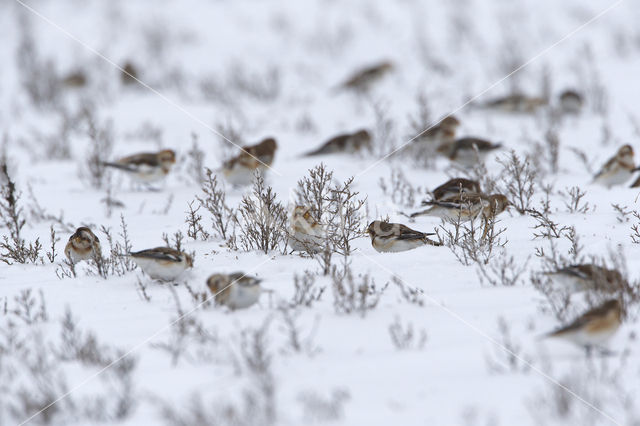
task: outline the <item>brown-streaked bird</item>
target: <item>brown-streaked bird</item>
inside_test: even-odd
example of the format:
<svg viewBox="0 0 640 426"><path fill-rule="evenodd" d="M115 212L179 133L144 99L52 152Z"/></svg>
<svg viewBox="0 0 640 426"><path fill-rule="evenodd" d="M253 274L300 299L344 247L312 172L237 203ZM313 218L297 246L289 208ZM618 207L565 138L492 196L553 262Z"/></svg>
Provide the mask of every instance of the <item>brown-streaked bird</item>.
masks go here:
<svg viewBox="0 0 640 426"><path fill-rule="evenodd" d="M426 233L414 230L402 224L379 221L374 221L367 227L367 232L370 236L373 248L379 252L400 252L409 250L426 245L441 246L440 242L430 240L428 236L437 235L434 233Z"/></svg>
<svg viewBox="0 0 640 426"><path fill-rule="evenodd" d="M100 262L101 258L102 258L100 242L97 236L87 227L79 227L70 237L64 249L65 254L70 262L74 263L74 264L84 260L93 260Z"/></svg>
<svg viewBox="0 0 640 426"><path fill-rule="evenodd" d="M363 149L369 149L371 145L371 136L367 130L362 129L356 132L341 134L332 138L317 149L304 155L307 156L313 156L325 154L342 153L355 153Z"/></svg>
<svg viewBox="0 0 640 426"><path fill-rule="evenodd" d="M465 137L455 140L454 142L442 144L438 147L437 151L451 160L466 166L471 167L479 162L483 162L488 154L493 151L502 147L502 143L493 143L483 139L472 137Z"/></svg>
<svg viewBox="0 0 640 426"><path fill-rule="evenodd" d="M544 98L524 95L524 94L518 93L496 98L488 101L480 106L487 109L492 109L514 113L533 113L541 107L547 105L548 101Z"/></svg>
<svg viewBox="0 0 640 426"><path fill-rule="evenodd" d="M359 92L365 92L369 90L371 86L380 80L393 69L392 62L385 61L374 65L366 67L357 71L342 83L340 87L344 89L350 89Z"/></svg>
<svg viewBox="0 0 640 426"><path fill-rule="evenodd" d="M561 268L555 271L545 273L562 286L572 292L578 292L588 290L596 290L609 293L617 291L627 283L623 276L619 271L598 266L594 264L576 264Z"/></svg>
<svg viewBox="0 0 640 426"><path fill-rule="evenodd" d="M476 181L464 178L453 178L434 189L431 193L433 197L433 200L441 200L456 196L462 193L471 193L469 192L482 193L480 184ZM423 201L422 205L426 205Z"/></svg>
<svg viewBox="0 0 640 426"><path fill-rule="evenodd" d="M120 159L115 162L102 162L104 166L116 168L125 172L136 182L147 184L161 180L170 172L172 167L176 161L176 155L174 151L169 149L165 149L155 153L141 153L125 157Z"/></svg>
<svg viewBox="0 0 640 426"><path fill-rule="evenodd" d="M169 247L158 247L130 253L129 255L143 271L152 278L163 281L174 281L189 268L193 267L193 258L188 254Z"/></svg>
<svg viewBox="0 0 640 426"><path fill-rule="evenodd" d="M255 277L249 276L239 272L228 274L215 274L210 276L207 280L207 285L209 289L215 296L215 300L216 304L226 306L233 310L247 308L255 304L259 299L262 292L267 291L260 286L261 280Z"/></svg>
<svg viewBox="0 0 640 426"><path fill-rule="evenodd" d="M293 250L305 252L312 254L319 252L322 248L323 237L324 233L321 224L316 221L307 207L298 205L293 210L290 221L290 233L288 243Z"/></svg>
<svg viewBox="0 0 640 426"><path fill-rule="evenodd" d="M621 325L622 319L622 310L619 300L613 299L605 302L601 305L589 310L569 324L546 335L546 337L562 338L585 348L589 356L593 347L603 345L614 335Z"/></svg>
<svg viewBox="0 0 640 426"><path fill-rule="evenodd" d="M222 167L222 171L226 179L234 185L245 185L250 184L253 180L254 173L258 171L262 173L268 169L274 161L277 144L274 138L266 138L259 143L251 146L243 146L240 154L225 162Z"/></svg>
<svg viewBox="0 0 640 426"><path fill-rule="evenodd" d="M571 114L576 115L580 113L582 109L584 103L583 98L581 94L574 90L566 90L561 93L559 97L560 105L561 112L565 114Z"/></svg>
<svg viewBox="0 0 640 426"><path fill-rule="evenodd" d="M627 144L619 148L616 154L606 162L598 173L594 176L593 183L601 184L609 188L613 186L623 184L629 180L636 169L634 161L634 151L631 145Z"/></svg>
<svg viewBox="0 0 640 426"><path fill-rule="evenodd" d="M473 192L466 192L439 200L424 201L422 205L427 205L431 208L409 215L413 218L424 215L439 217L446 221L454 223L475 220L476 217L481 216L483 220L484 231L482 237L484 238L490 229L489 225L497 216L503 212L511 205L506 196L499 194L486 195Z"/></svg>
<svg viewBox="0 0 640 426"><path fill-rule="evenodd" d="M412 142L417 144L428 143L432 143L438 146L445 144L451 143L455 140L456 132L461 122L454 116L451 115L444 118L435 126L430 128L418 136Z"/></svg>

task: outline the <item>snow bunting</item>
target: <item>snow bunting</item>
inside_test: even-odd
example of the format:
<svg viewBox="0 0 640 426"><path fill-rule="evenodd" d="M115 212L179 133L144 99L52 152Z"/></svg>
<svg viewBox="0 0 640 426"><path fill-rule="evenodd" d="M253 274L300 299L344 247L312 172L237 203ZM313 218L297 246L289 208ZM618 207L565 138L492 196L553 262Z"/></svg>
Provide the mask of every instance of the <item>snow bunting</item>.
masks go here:
<svg viewBox="0 0 640 426"><path fill-rule="evenodd" d="M378 221L374 221L367 227L367 232L371 238L372 245L377 252L400 252L410 250L425 245L441 246L440 242L433 241L427 238L428 236L435 235L435 233L425 233L411 229L403 224L393 223Z"/></svg>
<svg viewBox="0 0 640 426"><path fill-rule="evenodd" d="M100 241L96 235L87 227L79 227L69 239L65 247L64 251L69 261L75 264L83 260L94 260L98 261L102 258Z"/></svg>
<svg viewBox="0 0 640 426"><path fill-rule="evenodd" d="M486 195L474 192L464 192L439 200L436 199L427 201L423 201L423 205L431 206L430 208L422 211L411 214L412 218L424 215L431 216L435 216L451 222L461 221L462 222L471 220L481 215L486 223L505 210L511 205L506 196L499 194Z"/></svg>
<svg viewBox="0 0 640 426"><path fill-rule="evenodd" d="M569 114L579 114L582 108L583 104L583 99L581 95L577 92L573 90L566 90L562 92L559 98L560 102L560 108L562 113Z"/></svg>
<svg viewBox="0 0 640 426"><path fill-rule="evenodd" d="M271 138L267 138L255 145L242 147L242 152L235 157L225 162L222 167L222 171L226 179L234 185L246 185L251 183L256 170L263 172L268 169L273 162L277 146L275 139Z"/></svg>
<svg viewBox="0 0 640 426"><path fill-rule="evenodd" d="M161 180L170 172L171 168L176 161L176 156L173 150L167 149L154 153L141 153L122 158L114 162L103 162L103 166L113 167L124 171L135 181L140 183L149 184Z"/></svg>
<svg viewBox="0 0 640 426"><path fill-rule="evenodd" d="M634 162L634 153L633 148L629 145L623 145L618 151L615 156L609 159L595 176L593 182L609 187L625 183L631 177L632 173L636 170Z"/></svg>
<svg viewBox="0 0 640 426"><path fill-rule="evenodd" d="M414 139L414 143L425 143L425 142L438 144L439 145L451 143L455 140L456 132L461 122L455 116L447 116L440 121L436 126L430 128Z"/></svg>
<svg viewBox="0 0 640 426"><path fill-rule="evenodd" d="M356 72L343 83L342 83L340 87L346 89L351 89L360 92L368 91L374 83L378 81L394 68L390 62L386 62L386 61L375 65L364 68Z"/></svg>
<svg viewBox="0 0 640 426"><path fill-rule="evenodd" d="M148 249L128 254L144 272L152 278L163 281L172 281L177 278L189 268L193 267L193 260L190 255L168 247L156 247L158 248Z"/></svg>
<svg viewBox="0 0 640 426"><path fill-rule="evenodd" d="M499 110L506 112L521 113L533 113L539 108L547 104L547 100L545 98L537 97L532 97L522 94L513 94L493 99L486 102L482 105L483 108Z"/></svg>
<svg viewBox="0 0 640 426"><path fill-rule="evenodd" d="M322 226L313 217L307 207L301 206L296 206L292 213L290 221L290 234L288 242L290 247L296 251L303 251L312 254L319 252L322 247L322 241L323 233Z"/></svg>
<svg viewBox="0 0 640 426"><path fill-rule="evenodd" d="M215 274L210 276L207 281L207 285L210 290L215 296L215 300L217 304L226 306L233 310L248 308L257 302L261 293L265 290L260 286L261 280L247 275L237 272L230 274Z"/></svg>
<svg viewBox="0 0 640 426"><path fill-rule="evenodd" d="M578 264L565 267L552 272L547 272L546 275L548 275L572 292L578 292L588 290L599 290L609 292L614 292L626 283L620 271L608 269L592 264Z"/></svg>
<svg viewBox="0 0 640 426"><path fill-rule="evenodd" d="M497 149L503 146L499 143L493 143L482 139L471 137L459 138L453 142L440 145L437 150L439 153L444 155L451 160L470 167L479 162L483 162L488 153Z"/></svg>
<svg viewBox="0 0 640 426"><path fill-rule="evenodd" d="M462 193L474 192L479 193L481 192L480 184L476 181L463 178L453 178L436 188L431 192L434 200L444 200L442 199L453 197Z"/></svg>
<svg viewBox="0 0 640 426"><path fill-rule="evenodd" d="M592 347L606 343L616 332L621 324L622 314L621 306L618 300L613 299L605 302L603 304L588 311L576 319L570 324L546 335L546 337L559 337L570 341L573 343L586 348L588 355Z"/></svg>
<svg viewBox="0 0 640 426"><path fill-rule="evenodd" d="M312 156L325 154L342 153L353 153L357 152L363 148L369 148L371 144L371 135L364 129L351 134L348 133L339 135L332 138L317 149L304 155L307 156Z"/></svg>

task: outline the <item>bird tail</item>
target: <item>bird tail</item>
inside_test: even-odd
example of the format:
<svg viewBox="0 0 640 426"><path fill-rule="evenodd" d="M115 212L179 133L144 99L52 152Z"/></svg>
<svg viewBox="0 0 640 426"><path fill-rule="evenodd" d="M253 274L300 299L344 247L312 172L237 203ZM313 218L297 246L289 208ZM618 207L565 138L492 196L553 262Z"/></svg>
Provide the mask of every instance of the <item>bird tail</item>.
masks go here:
<svg viewBox="0 0 640 426"><path fill-rule="evenodd" d="M131 167L118 163L106 162L102 162L100 163L102 166L116 168L122 170L130 172L133 171Z"/></svg>

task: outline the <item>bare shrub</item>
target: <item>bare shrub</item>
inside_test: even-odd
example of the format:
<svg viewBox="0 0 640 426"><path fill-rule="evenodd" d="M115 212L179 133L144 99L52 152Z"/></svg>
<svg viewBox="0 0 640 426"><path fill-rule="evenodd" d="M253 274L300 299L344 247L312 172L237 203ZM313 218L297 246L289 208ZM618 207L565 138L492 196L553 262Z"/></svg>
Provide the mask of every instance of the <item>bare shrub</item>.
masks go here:
<svg viewBox="0 0 640 426"><path fill-rule="evenodd" d="M89 141L89 148L81 165L79 174L81 178L85 178L93 188L99 189L103 188L106 178L109 173L103 162L110 157L113 150L114 138L113 123L110 119L102 122L96 117L93 109L87 106L83 112L83 118L86 125L86 130Z"/></svg>
<svg viewBox="0 0 640 426"><path fill-rule="evenodd" d="M560 195L561 195L569 199L564 201L564 203L568 213L579 213L584 214L588 212L591 207L588 202L582 203L582 198L586 195L586 191L582 191L578 186L574 186L570 188L566 188L565 192L560 191Z"/></svg>
<svg viewBox="0 0 640 426"><path fill-rule="evenodd" d="M376 288L375 282L369 274L359 275L355 278L349 266L345 264L342 270L334 266L331 273L333 297L334 296L334 310L339 314L345 314L358 313L362 317L366 316L367 312L374 309L378 304L384 292L388 286L388 282L382 288Z"/></svg>
<svg viewBox="0 0 640 426"><path fill-rule="evenodd" d="M39 300L34 296L32 289L26 289L21 291L19 295L14 297L14 301L15 307L8 312L24 322L25 324L29 325L41 322L45 322L48 320L48 316L44 296L41 290L39 292Z"/></svg>
<svg viewBox="0 0 640 426"><path fill-rule="evenodd" d="M323 229L320 245L320 250L312 250L317 252L314 256L321 266L325 276L330 273L334 253L346 258L353 252L351 242L363 234L361 222L362 218L361 211L367 200L359 198L359 193L352 190L354 178L350 178L341 183L333 182L333 172L327 170L325 164L321 164L309 170L309 176L300 180L295 192L297 205L307 207L313 218Z"/></svg>
<svg viewBox="0 0 640 426"><path fill-rule="evenodd" d="M507 256L506 254L491 260L488 264L481 263L477 263L477 274L481 284L483 285L486 283L492 286L514 286L519 283L521 276L526 270L529 260L528 256L525 262L518 261L514 256Z"/></svg>
<svg viewBox="0 0 640 426"><path fill-rule="evenodd" d="M502 193L506 195L516 209L520 214L524 214L530 208L536 185L537 171L532 168L528 158L522 159L512 150L507 158L497 160L502 166L501 175L501 183L504 189Z"/></svg>
<svg viewBox="0 0 640 426"><path fill-rule="evenodd" d="M213 172L207 168L206 171L206 177L202 185L202 196L195 196L201 207L202 207L210 213L211 225L213 234L224 240L228 240L231 236L230 229L231 225L237 222L236 212L226 204L226 194L224 188L219 188L217 178ZM195 228L191 230L193 234L200 224L194 224ZM203 236L204 239L209 238Z"/></svg>
<svg viewBox="0 0 640 426"><path fill-rule="evenodd" d="M187 165L186 163L187 172L195 184L202 185L205 181L205 168L204 164L205 156L205 152L200 147L198 143L198 135L193 132L191 136L192 140L192 144L190 149L187 153Z"/></svg>
<svg viewBox="0 0 640 426"><path fill-rule="evenodd" d="M0 218L4 227L8 230L9 235L3 235L0 247L3 251L0 254L0 260L11 266L12 262L23 263L42 263L41 254L42 246L38 239L27 244L26 240L22 236L22 230L26 223L26 219L24 216L24 210L19 204L21 194L17 189L15 183L11 178L8 171L7 164L0 164L0 180L5 181L0 190Z"/></svg>
<svg viewBox="0 0 640 426"><path fill-rule="evenodd" d="M379 185L385 195L390 197L394 204L406 207L414 207L417 199L424 197L428 192L425 188L418 186L414 186L406 177L400 168L392 168L388 184L385 179L381 177L379 181Z"/></svg>
<svg viewBox="0 0 640 426"><path fill-rule="evenodd" d="M612 203L611 205L613 209L616 213L616 218L619 223L626 223L630 220L629 216L633 214L633 210L628 210L628 207L617 204Z"/></svg>
<svg viewBox="0 0 640 426"><path fill-rule="evenodd" d="M417 287L411 287L407 286L399 276L395 275L392 278L392 282L397 286L400 292L402 299L409 303L420 307L424 306L424 297L423 299L424 291Z"/></svg>
<svg viewBox="0 0 640 426"><path fill-rule="evenodd" d="M391 340L394 346L398 350L420 350L424 348L427 340L427 334L425 330L421 329L416 334L413 324L409 322L404 326L397 315L388 328Z"/></svg>
<svg viewBox="0 0 640 426"><path fill-rule="evenodd" d="M31 220L36 223L43 222L53 222L64 232L73 232L74 230L73 223L65 222L62 210L58 216L48 213L41 205L37 199L30 184L27 184L27 193L30 203L27 208L28 208Z"/></svg>
<svg viewBox="0 0 640 426"><path fill-rule="evenodd" d="M254 100L265 102L270 102L276 100L280 94L281 88L281 81L280 70L275 66L267 67L261 72L254 72L248 73L246 69L243 65L236 63L231 68L228 77L230 86L237 92Z"/></svg>
<svg viewBox="0 0 640 426"><path fill-rule="evenodd" d="M264 179L260 173L256 173L251 194L243 196L238 212L242 220L239 225L240 231L239 239L242 246L245 250L260 250L266 253L279 248L285 254L287 243L287 234L286 225L287 219L286 210L282 204L276 200L276 195L272 188L265 186Z"/></svg>
<svg viewBox="0 0 640 426"><path fill-rule="evenodd" d="M206 231L202 225L202 216L198 212L202 206L199 206L194 209L193 207L194 201L189 201L188 206L189 210L186 212L187 214L185 221L188 227L187 230L187 236L194 240L202 239L200 240L206 241L211 235Z"/></svg>
<svg viewBox="0 0 640 426"><path fill-rule="evenodd" d="M481 233L481 228L476 223L476 219L463 223L460 218L447 222L435 230L441 243L448 247L456 257L461 264L468 266L473 263L486 265L498 252L505 247L508 241L504 238L505 228L498 229L496 225L498 222L494 216L484 222L484 229Z"/></svg>
<svg viewBox="0 0 640 426"><path fill-rule="evenodd" d="M290 307L286 304L281 304L278 308L280 315L280 329L283 333L286 339L285 344L280 351L285 354L292 353L304 353L311 356L321 351L313 342L316 333L319 320L317 317L309 332L303 334L302 326L299 324L300 311Z"/></svg>
<svg viewBox="0 0 640 426"><path fill-rule="evenodd" d="M396 123L389 115L389 108L388 103L381 101L371 103L371 106L374 117L374 128L372 150L373 155L377 157L382 157L394 151L396 147Z"/></svg>
<svg viewBox="0 0 640 426"><path fill-rule="evenodd" d="M526 358L522 353L522 346L514 339L510 330L509 324L504 317L499 317L498 322L498 329L500 336L497 341L500 345L493 345L494 351L491 355L485 356L488 368L490 372L499 374L514 373L529 373L531 365L531 359Z"/></svg>
<svg viewBox="0 0 640 426"><path fill-rule="evenodd" d="M320 300L324 292L325 288L324 286L320 287L315 284L317 276L309 271L304 271L303 275L294 274L294 294L289 302L289 306L294 307L304 306L305 307L311 307L316 302Z"/></svg>
<svg viewBox="0 0 640 426"><path fill-rule="evenodd" d="M30 20L26 14L20 14L20 24L18 27L20 30L20 39L16 51L16 62L20 72L21 83L30 100L35 107L41 109L50 109L56 107L59 103L60 99L60 83L55 64L51 59L42 58L36 44L33 35L33 31Z"/></svg>

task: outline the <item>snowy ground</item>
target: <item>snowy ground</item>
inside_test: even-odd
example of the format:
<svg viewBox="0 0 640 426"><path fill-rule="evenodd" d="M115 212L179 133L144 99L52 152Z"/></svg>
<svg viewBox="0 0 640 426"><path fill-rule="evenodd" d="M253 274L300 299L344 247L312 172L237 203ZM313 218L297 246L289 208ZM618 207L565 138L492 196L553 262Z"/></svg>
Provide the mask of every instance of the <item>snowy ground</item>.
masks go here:
<svg viewBox="0 0 640 426"><path fill-rule="evenodd" d="M428 232L440 225L438 218L420 217L412 223L402 214L416 209L425 191L410 205L383 192L379 183L400 169L413 188L433 188L458 173L443 157L428 169L403 156L377 161L386 153L417 135L409 120L419 114L418 95L426 97L432 121L452 112L462 121L460 133L502 142L506 148L496 155L504 159L510 149L540 165L533 205L539 208L543 185L551 185L552 220L576 230L584 257L595 256L619 263L624 257L630 278L637 281L640 255L630 236L637 218L615 212L612 203L636 211L638 190L622 186L610 189L590 184L594 172L625 142L640 150L640 82L640 9L634 1L419 1L217 1L195 0L129 1L29 0L0 0L0 128L10 173L23 195L19 202L28 221L22 232L27 242L41 238L43 263L0 265L0 424L42 423L59 424L284 424L405 425L639 424L640 344L636 338L637 304L610 345L615 355L587 360L583 351L562 341L540 340L538 336L560 325L544 296L531 285L530 275L544 268L535 248L549 248L548 240L534 238L534 220L513 210L499 217L507 244L490 262L510 258L526 268L513 287L481 283L476 265L463 266L448 247L424 247L401 253L376 253L367 237L356 239L351 268L357 274L370 274L379 289L389 282L377 306L364 315L336 313L330 278L321 275L317 260L292 254L231 251L222 240L184 241L185 249L196 253L195 266L186 280L193 290L206 292L205 280L211 273L242 271L259 277L275 292L250 309L235 312L209 305L199 308L186 287L156 284L137 270L103 280L81 267L77 278L58 278L64 245L76 226L91 225L107 248L100 226L110 227L116 238L123 215L134 250L163 245L162 235L188 231L185 220L188 203L201 193L188 156L194 133L205 155L204 166L215 169L234 148L215 133L250 144L270 135L280 144L268 181L284 204L289 204L297 181L322 160L340 181L355 175L354 187L368 201L361 227L382 216ZM111 158L168 147L178 151L179 163L158 192L141 191L118 173L113 173L113 196L125 205L108 214L105 189L94 189L82 172L91 140L82 126L61 132L64 114L73 117L88 100L100 125L112 122L114 142ZM581 116L564 118L555 128L560 141L558 172L551 172L547 155L534 149L550 127L547 115L507 115L460 106L482 92L480 101L516 90L538 95L546 86L554 99L567 87L583 92L587 101ZM62 90L53 104L35 104L26 91L20 51L31 37L46 76L63 76L80 68L88 75L88 87ZM375 147L372 154L298 158L335 134L365 127L373 133ZM363 97L333 89L355 69L383 60L394 62L394 71ZM93 333L105 358L91 361L62 347L61 321L69 309L81 333ZM293 296L295 275L316 274L315 287L324 289L321 300L309 307L276 308ZM141 80L152 88L122 86L116 66L129 60L138 66ZM566 191L575 185L587 192L579 206L589 205L587 212L568 212ZM398 322L415 333L404 350L393 342L390 327ZM420 304L407 302L392 279L394 274L408 287L422 289ZM55 263L46 260L51 224L59 238ZM226 187L228 205L236 206L248 188ZM284 315L292 315L302 342L296 349ZM28 315L17 299L31 288L34 304ZM499 178L502 166L492 157L486 163L489 175ZM50 215L62 216L61 222L32 214L35 201ZM566 237L556 240L562 255L571 257ZM72 392L40 415L32 416L68 391ZM174 323L180 312L188 314L181 330ZM584 309L577 297L569 318ZM144 282L150 301L142 297L137 281ZM135 364L129 374L118 367L133 360ZM503 80L512 70L527 62L523 69ZM580 159L575 150L583 153L592 171ZM66 341L82 342L77 334ZM46 315L37 313L44 302Z"/></svg>

